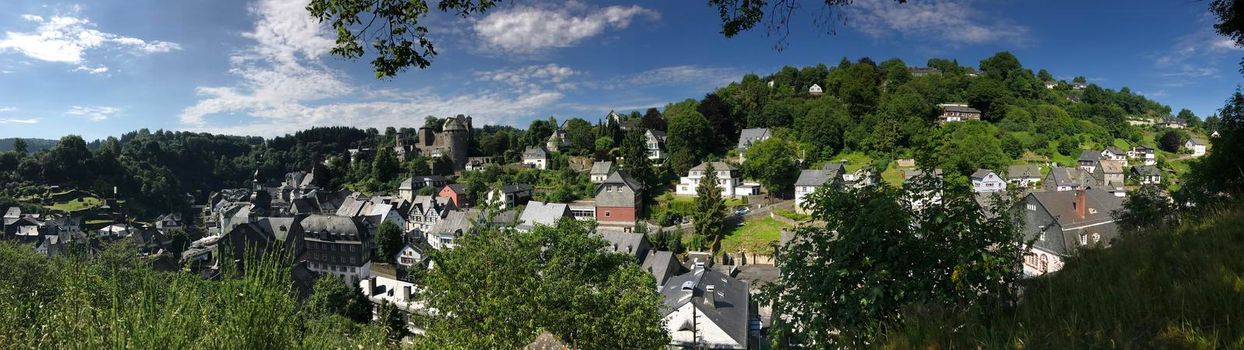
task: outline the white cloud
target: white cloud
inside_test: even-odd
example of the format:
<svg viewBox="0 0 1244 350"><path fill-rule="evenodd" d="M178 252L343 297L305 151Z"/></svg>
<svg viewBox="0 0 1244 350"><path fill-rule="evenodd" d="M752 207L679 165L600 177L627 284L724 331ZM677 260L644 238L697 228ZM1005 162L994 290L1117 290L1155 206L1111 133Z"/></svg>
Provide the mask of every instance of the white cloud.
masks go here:
<svg viewBox="0 0 1244 350"><path fill-rule="evenodd" d="M92 67L81 65L74 69L74 71L83 71L87 72L91 74L103 74L108 72L109 68L105 66L101 65L96 67Z"/></svg>
<svg viewBox="0 0 1244 350"><path fill-rule="evenodd" d="M121 112L121 109L115 107L103 106L72 106L64 112L67 115L83 118L93 121L104 121Z"/></svg>
<svg viewBox="0 0 1244 350"><path fill-rule="evenodd" d="M0 106L0 113L10 112L18 110L14 107L4 106Z"/></svg>
<svg viewBox="0 0 1244 350"><path fill-rule="evenodd" d="M662 67L638 73L624 80L624 86L682 85L690 85L704 87L716 87L725 85L740 78L744 74L736 69L716 67L705 67L690 65L679 65L681 66Z"/></svg>
<svg viewBox="0 0 1244 350"><path fill-rule="evenodd" d="M1218 76L1219 70L1214 62L1229 57L1234 58L1238 51L1244 50L1244 47L1237 46L1234 41L1216 34L1206 23L1203 29L1176 38L1174 44L1166 51L1161 53L1153 60L1159 76L1174 78L1201 78Z"/></svg>
<svg viewBox="0 0 1244 350"><path fill-rule="evenodd" d="M525 89L487 89L463 95L449 96L422 90L412 92L356 86L342 73L326 67L321 60L334 43L327 30L305 12L305 0L261 0L250 9L257 18L254 30L242 35L254 41L255 45L232 56L230 73L239 79L238 83L228 86L207 86L196 88L201 100L182 111L179 117L183 125L192 130L216 133L275 136L315 126L339 126L376 127L414 125L427 115L472 114L478 124L497 123L527 115L538 108L550 105L562 99L562 93L541 88ZM497 79L508 84L527 78L560 81L574 74L573 70L554 65L511 72L498 71L478 74L477 79ZM241 121L230 125L220 125L225 116L242 117Z"/></svg>
<svg viewBox="0 0 1244 350"><path fill-rule="evenodd" d="M1005 20L997 19L995 14L985 14L972 7L971 0L953 0L930 2L911 2L899 4L892 0L863 0L846 7L848 25L874 37L884 37L895 33L912 36L927 37L949 41L954 44L975 44L989 42L1005 42L1021 44L1027 41L1029 28Z"/></svg>
<svg viewBox="0 0 1244 350"><path fill-rule="evenodd" d="M660 17L657 12L638 6L612 6L588 13L581 11L571 11L581 6L565 6L557 9L533 7L519 7L507 10L498 10L489 14L474 24L474 31L487 47L513 53L532 53L540 50L573 46L583 40L600 34L609 28L623 29L628 27L634 18L641 17L656 20Z"/></svg>
<svg viewBox="0 0 1244 350"><path fill-rule="evenodd" d="M105 32L95 29L96 25L88 19L79 17L75 14L64 16L54 16L46 19L40 16L27 14L20 16L28 22L36 23L37 27L32 32L22 32L6 31L0 41L0 52L15 52L36 60L81 65L87 61L87 56L90 51L105 49L125 51L134 54L163 53L181 49L178 44L164 41L152 41ZM93 74L103 73L89 70Z"/></svg>
<svg viewBox="0 0 1244 350"><path fill-rule="evenodd" d="M498 82L507 84L513 87L527 91L537 91L552 88L558 90L574 89L577 84L568 80L582 73L571 68L552 63L544 65L534 65L511 69L501 69L489 71L474 72L478 80L489 82Z"/></svg>
<svg viewBox="0 0 1244 350"><path fill-rule="evenodd" d="M39 123L39 119L10 119L0 118L0 124L35 124Z"/></svg>

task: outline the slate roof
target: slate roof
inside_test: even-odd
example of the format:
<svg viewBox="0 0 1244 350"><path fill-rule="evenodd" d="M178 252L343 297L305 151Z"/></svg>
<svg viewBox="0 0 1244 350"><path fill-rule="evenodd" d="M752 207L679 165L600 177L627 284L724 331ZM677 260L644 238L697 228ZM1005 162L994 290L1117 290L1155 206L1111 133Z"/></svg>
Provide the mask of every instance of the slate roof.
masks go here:
<svg viewBox="0 0 1244 350"><path fill-rule="evenodd" d="M1117 155L1123 155L1126 153L1113 146L1112 146L1105 148L1105 152L1111 153Z"/></svg>
<svg viewBox="0 0 1244 350"><path fill-rule="evenodd" d="M658 142L663 143L666 141L666 133L665 131L653 130L647 130L647 132L651 134L654 138L656 138Z"/></svg>
<svg viewBox="0 0 1244 350"><path fill-rule="evenodd" d="M995 173L991 170L987 169L978 169L971 175L971 179L976 180L982 180L987 177L988 177L988 175Z"/></svg>
<svg viewBox="0 0 1244 350"><path fill-rule="evenodd" d="M700 316L706 318L725 332L739 344L748 344L749 316L749 284L713 270L700 268L690 272L670 278L661 290L664 301L663 314L668 315L688 303L694 303ZM713 285L715 290L711 307L704 296L707 285Z"/></svg>
<svg viewBox="0 0 1244 350"><path fill-rule="evenodd" d="M653 275L658 285L663 285L670 278L680 272L678 269L682 265L676 263L673 253L669 251L654 251L649 253L642 263L642 267ZM675 270L670 270L672 265Z"/></svg>
<svg viewBox="0 0 1244 350"><path fill-rule="evenodd" d="M547 151L541 147L528 147L523 154L523 159L543 159L547 158Z"/></svg>
<svg viewBox="0 0 1244 350"><path fill-rule="evenodd" d="M727 163L718 161L719 162L705 162L698 165L689 170L696 171L705 171L710 163L713 167L715 171L733 171L737 169Z"/></svg>
<svg viewBox="0 0 1244 350"><path fill-rule="evenodd" d="M613 162L609 161L598 161L593 163L590 172L591 175L608 175L613 168Z"/></svg>
<svg viewBox="0 0 1244 350"><path fill-rule="evenodd" d="M1145 176L1161 176L1161 171L1155 166L1141 165L1143 166L1138 166L1132 167L1132 172L1138 175Z"/></svg>
<svg viewBox="0 0 1244 350"><path fill-rule="evenodd" d="M290 238L291 231L297 235L301 226L295 226L296 217L265 217L257 220L256 225L266 233L280 241L285 241Z"/></svg>
<svg viewBox="0 0 1244 350"><path fill-rule="evenodd" d="M1084 150L1079 157L1078 160L1082 162L1091 162L1101 160L1101 153L1089 150Z"/></svg>
<svg viewBox="0 0 1244 350"><path fill-rule="evenodd" d="M1077 167L1053 167L1048 176L1050 176L1056 186L1066 186L1077 187L1087 185L1086 177L1092 177L1083 170Z"/></svg>
<svg viewBox="0 0 1244 350"><path fill-rule="evenodd" d="M831 171L819 169L811 169L809 170L802 170L797 180L794 185L797 186L810 186L815 187L820 186L830 181L834 176L831 175Z"/></svg>
<svg viewBox="0 0 1244 350"><path fill-rule="evenodd" d="M445 187L449 187L451 191L452 191L458 194L465 194L466 192L465 185L461 184L449 184Z"/></svg>
<svg viewBox="0 0 1244 350"><path fill-rule="evenodd" d="M956 105L942 105L943 110L953 112L971 113L978 114L983 113L979 110L971 107Z"/></svg>
<svg viewBox="0 0 1244 350"><path fill-rule="evenodd" d="M323 232L331 233L334 240L356 240L361 241L366 240L367 230L360 221L349 217L333 215L311 215L298 222L302 230L308 238L319 239L324 239Z"/></svg>
<svg viewBox="0 0 1244 350"><path fill-rule="evenodd" d="M1186 142L1190 145L1194 146L1201 145L1205 145L1198 140L1191 138Z"/></svg>
<svg viewBox="0 0 1244 350"><path fill-rule="evenodd" d="M640 191L643 187L643 185L623 171L619 170L612 173L607 179L602 182L602 184L622 184L635 191Z"/></svg>
<svg viewBox="0 0 1244 350"><path fill-rule="evenodd" d="M467 211L450 211L428 231L434 235L443 235L448 234L459 235L470 230L473 226L471 219L475 217Z"/></svg>
<svg viewBox="0 0 1244 350"><path fill-rule="evenodd" d="M537 225L555 226L558 220L565 218L572 218L568 205L563 203L547 203L532 201L527 203L527 205L519 218L519 223L518 227L524 229L530 229Z"/></svg>
<svg viewBox="0 0 1244 350"><path fill-rule="evenodd" d="M1037 165L1028 164L1024 165L1013 165L1008 167L1008 179L1034 178L1041 178L1041 173L1040 169Z"/></svg>
<svg viewBox="0 0 1244 350"><path fill-rule="evenodd" d="M611 229L599 229L595 232L611 244L606 248L612 252L632 254L638 257L648 252L640 250L646 250L645 243L646 237L640 233L632 233Z"/></svg>
<svg viewBox="0 0 1244 350"><path fill-rule="evenodd" d="M1123 162L1118 160L1102 160L1098 162L1098 167L1106 174L1123 174Z"/></svg>
<svg viewBox="0 0 1244 350"><path fill-rule="evenodd" d="M769 136L769 129L765 128L749 128L747 129L743 129L740 133L737 149L741 151L749 148L756 140Z"/></svg>
<svg viewBox="0 0 1244 350"><path fill-rule="evenodd" d="M1035 192L1030 194L1053 216L1064 229L1113 221L1112 212L1121 208L1123 199L1107 191L1095 189L1084 190L1086 198L1085 207L1092 210L1086 210L1084 219L1079 218L1073 205L1078 191L1044 192Z"/></svg>

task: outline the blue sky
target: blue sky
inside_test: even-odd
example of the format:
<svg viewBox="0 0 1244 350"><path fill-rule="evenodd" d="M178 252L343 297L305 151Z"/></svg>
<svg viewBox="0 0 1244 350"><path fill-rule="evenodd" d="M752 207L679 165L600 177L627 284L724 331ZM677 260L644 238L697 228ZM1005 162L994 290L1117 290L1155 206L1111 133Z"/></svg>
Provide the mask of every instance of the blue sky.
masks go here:
<svg viewBox="0 0 1244 350"><path fill-rule="evenodd" d="M642 109L688 98L696 98L749 72L768 74L785 65L836 64L842 57L901 58L910 65L922 65L931 57L953 58L971 66L997 51L1010 50L1030 69L1045 68L1061 79L1081 75L1112 90L1125 86L1176 109L1189 108L1201 116L1213 113L1241 80L1238 63L1244 51L1213 33L1204 1L999 1L965 0L921 1L898 6L886 0L859 0L843 13L849 21L821 27L813 22L827 17L816 1L803 1L804 11L791 19L792 28L783 51L773 49L778 40L761 28L728 40L720 35L717 14L701 0L624 2L508 2L482 16L468 19L436 14L429 19L439 53L430 69L408 71L391 80L375 80L367 58L351 62L326 54L334 39L302 10L306 0L105 0L82 2L0 1L0 137L56 138L71 133L94 139L143 128L274 136L314 126L341 125L364 127L419 126L426 115L471 114L477 122L524 126L533 118L578 116L594 121L610 110Z"/></svg>

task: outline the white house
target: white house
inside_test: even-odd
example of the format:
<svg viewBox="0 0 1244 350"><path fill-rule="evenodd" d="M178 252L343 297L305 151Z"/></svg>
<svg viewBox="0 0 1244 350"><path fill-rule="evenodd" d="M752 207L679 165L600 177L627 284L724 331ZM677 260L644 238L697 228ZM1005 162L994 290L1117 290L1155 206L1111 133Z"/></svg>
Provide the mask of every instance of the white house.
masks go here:
<svg viewBox="0 0 1244 350"><path fill-rule="evenodd" d="M667 310L662 320L663 326L670 337L671 345L676 348L735 349L748 349L751 322L749 283L724 274L697 264L691 272L672 277L666 282L660 291L665 302L663 310Z"/></svg>
<svg viewBox="0 0 1244 350"><path fill-rule="evenodd" d="M802 170L800 175L795 183L795 203L797 211L803 213L809 212L805 204L807 195L813 192L820 187L828 184L833 185L841 183L838 168L832 169L816 169Z"/></svg>
<svg viewBox="0 0 1244 350"><path fill-rule="evenodd" d="M428 315L431 311L416 298L419 287L412 283L381 276L376 276L358 281L358 286L372 305L373 315L378 315L379 305L386 303L393 305L405 315L417 314L422 315ZM404 322L407 330L412 334L424 334L425 331L409 318L405 318ZM373 316L374 321L377 316Z"/></svg>
<svg viewBox="0 0 1244 350"><path fill-rule="evenodd" d="M666 138L666 133L662 131L647 129L645 131L646 145L648 157L649 160L655 163L659 163L667 157L665 148Z"/></svg>
<svg viewBox="0 0 1244 350"><path fill-rule="evenodd" d="M1155 166L1136 166L1131 168L1131 174L1137 183L1142 185L1155 184L1161 184L1161 171Z"/></svg>
<svg viewBox="0 0 1244 350"><path fill-rule="evenodd" d="M399 265L405 268L410 268L424 263L427 258L426 251L431 246L415 242L408 242L397 254L394 258L394 261Z"/></svg>
<svg viewBox="0 0 1244 350"><path fill-rule="evenodd" d="M1156 153L1154 149L1143 146L1137 146L1129 150L1128 154L1130 158L1137 160L1140 164L1149 166L1156 165Z"/></svg>
<svg viewBox="0 0 1244 350"><path fill-rule="evenodd" d="M541 147L529 147L524 151L522 163L532 168L543 170L547 169L548 158L547 151Z"/></svg>
<svg viewBox="0 0 1244 350"><path fill-rule="evenodd" d="M590 182L599 184L607 179L614 169L614 164L610 161L598 161L594 162L590 170Z"/></svg>
<svg viewBox="0 0 1244 350"><path fill-rule="evenodd" d="M979 193L986 193L997 192L1006 190L1007 182L993 171L985 169L979 169L971 175L971 179L974 192Z"/></svg>
<svg viewBox="0 0 1244 350"><path fill-rule="evenodd" d="M1018 188L1028 188L1036 186L1041 180L1042 175L1040 169L1037 165L1033 165L1013 165L1008 168L1007 182L1015 184Z"/></svg>
<svg viewBox="0 0 1244 350"><path fill-rule="evenodd" d="M1127 166L1128 154L1122 151L1115 147L1108 147L1101 152L1101 160L1110 160L1121 161L1124 166Z"/></svg>
<svg viewBox="0 0 1244 350"><path fill-rule="evenodd" d="M716 174L717 181L723 197L735 197L737 188L741 182L738 170L726 163L722 162L711 162L712 166ZM676 189L676 194L681 195L697 195L697 188L700 183L700 179L706 175L706 170L710 163L705 162L690 169L688 175L680 178L680 182Z"/></svg>
<svg viewBox="0 0 1244 350"><path fill-rule="evenodd" d="M808 89L808 93L813 96L819 96L823 94L823 89L818 84L814 84Z"/></svg>
<svg viewBox="0 0 1244 350"><path fill-rule="evenodd" d="M770 137L770 131L766 128L750 128L746 129L743 129L740 133L738 144L736 148L738 152L740 161L744 161L746 151L754 144L766 140Z"/></svg>
<svg viewBox="0 0 1244 350"><path fill-rule="evenodd" d="M1185 142L1184 147L1189 149L1193 152L1192 155L1197 157L1202 156L1206 153L1206 148L1205 144L1191 138Z"/></svg>

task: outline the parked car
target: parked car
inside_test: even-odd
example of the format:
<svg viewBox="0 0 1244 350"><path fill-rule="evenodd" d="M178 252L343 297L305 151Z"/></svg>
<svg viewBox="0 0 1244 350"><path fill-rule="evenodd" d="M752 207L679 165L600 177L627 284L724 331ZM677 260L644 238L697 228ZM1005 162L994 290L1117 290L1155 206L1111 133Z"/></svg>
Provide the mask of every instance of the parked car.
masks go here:
<svg viewBox="0 0 1244 350"><path fill-rule="evenodd" d="M735 208L735 214L741 216L742 216L746 214L750 211L750 208L746 206L740 206Z"/></svg>

